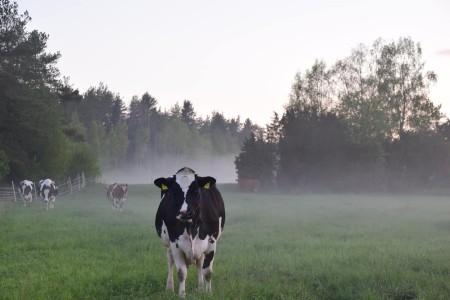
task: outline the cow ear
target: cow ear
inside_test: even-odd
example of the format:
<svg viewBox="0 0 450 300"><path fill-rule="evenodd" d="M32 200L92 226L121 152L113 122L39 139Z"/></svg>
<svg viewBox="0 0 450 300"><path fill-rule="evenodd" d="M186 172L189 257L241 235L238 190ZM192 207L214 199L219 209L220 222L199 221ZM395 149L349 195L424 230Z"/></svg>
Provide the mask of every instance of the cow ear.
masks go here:
<svg viewBox="0 0 450 300"><path fill-rule="evenodd" d="M203 177L198 176L197 179L198 184L202 187L206 189L208 189L216 183L216 179L212 177L209 176Z"/></svg>
<svg viewBox="0 0 450 300"><path fill-rule="evenodd" d="M167 190L170 184L170 181L166 178L165 178L162 177L155 180L154 179L154 184L162 190Z"/></svg>

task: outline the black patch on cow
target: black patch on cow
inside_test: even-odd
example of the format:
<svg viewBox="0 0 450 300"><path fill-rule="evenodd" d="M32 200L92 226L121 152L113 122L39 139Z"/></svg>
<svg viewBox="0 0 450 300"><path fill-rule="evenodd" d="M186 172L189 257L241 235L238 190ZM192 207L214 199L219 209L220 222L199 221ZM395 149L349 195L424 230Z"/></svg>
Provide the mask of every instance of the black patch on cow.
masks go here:
<svg viewBox="0 0 450 300"><path fill-rule="evenodd" d="M176 244L176 248L179 248L179 246L177 242Z"/></svg>
<svg viewBox="0 0 450 300"><path fill-rule="evenodd" d="M202 268L204 269L209 267L214 257L214 251L212 251L206 255L204 260Z"/></svg>
<svg viewBox="0 0 450 300"><path fill-rule="evenodd" d="M30 186L26 186L24 190L24 194L27 195L30 193L31 193L31 187Z"/></svg>
<svg viewBox="0 0 450 300"><path fill-rule="evenodd" d="M181 208L184 201L184 194L180 186L176 182L173 178L169 178L165 179L159 179L155 180L155 185L161 186L163 180L168 189L162 191L162 198L156 214L155 223L156 230L159 237L161 237L162 227L164 221L167 228L168 233L170 241L173 242L180 236L181 236L186 228L189 233L190 229L186 227L191 226L189 223L178 220L177 216Z"/></svg>
<svg viewBox="0 0 450 300"><path fill-rule="evenodd" d="M201 211L198 222L199 226L199 238L203 240L209 235L217 239L218 237L218 233L223 230L224 225L225 221L225 210L223 200L220 193L215 185L207 189L203 188L199 188L199 193L202 200ZM221 223L219 226L219 220L221 217Z"/></svg>

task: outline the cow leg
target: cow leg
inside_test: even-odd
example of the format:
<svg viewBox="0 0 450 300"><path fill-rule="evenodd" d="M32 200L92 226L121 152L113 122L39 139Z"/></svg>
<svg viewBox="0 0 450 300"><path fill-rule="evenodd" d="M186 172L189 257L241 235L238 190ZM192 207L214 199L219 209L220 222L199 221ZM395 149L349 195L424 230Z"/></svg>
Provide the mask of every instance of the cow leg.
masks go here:
<svg viewBox="0 0 450 300"><path fill-rule="evenodd" d="M174 292L173 270L174 262L174 261L170 248L167 249L167 254L168 272L168 276L166 286L166 290L169 291Z"/></svg>
<svg viewBox="0 0 450 300"><path fill-rule="evenodd" d="M55 198L56 197L52 197L50 201L50 208L53 209L54 208Z"/></svg>
<svg viewBox="0 0 450 300"><path fill-rule="evenodd" d="M179 297L184 298L186 295L185 288L185 284L187 276L187 271L186 258L184 253L179 247L178 243L176 242L170 244L172 254L177 271L177 275L179 282Z"/></svg>
<svg viewBox="0 0 450 300"><path fill-rule="evenodd" d="M177 266L177 273L179 281L179 297L181 298L185 298L186 295L185 286L187 275L187 266L184 264L183 264L178 268Z"/></svg>
<svg viewBox="0 0 450 300"><path fill-rule="evenodd" d="M212 288L211 283L212 279L213 267L214 256L216 251L216 239L212 237L211 237L208 242L208 246L204 256L202 267L202 272L206 282L206 291L211 292L212 292Z"/></svg>
<svg viewBox="0 0 450 300"><path fill-rule="evenodd" d="M204 287L204 278L203 274L202 267L204 260L204 255L202 255L202 257L196 261L197 270L198 282L198 289L203 289Z"/></svg>

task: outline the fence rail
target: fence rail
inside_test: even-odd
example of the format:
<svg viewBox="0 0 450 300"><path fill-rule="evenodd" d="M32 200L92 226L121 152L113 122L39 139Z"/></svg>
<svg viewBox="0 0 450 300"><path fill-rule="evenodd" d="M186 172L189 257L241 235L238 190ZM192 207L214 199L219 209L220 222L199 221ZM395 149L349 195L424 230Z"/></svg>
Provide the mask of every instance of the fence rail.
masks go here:
<svg viewBox="0 0 450 300"><path fill-rule="evenodd" d="M80 176L79 173L75 179L68 178L67 181L57 185L58 191L58 198L67 196L72 194L77 193L84 189L86 185L86 179L83 171ZM18 191L18 186L15 185L14 182L11 182L11 187L0 187L0 201L3 202L11 201L16 202L21 200L21 197ZM36 183L34 183L34 189L33 193L35 199L38 199L36 187Z"/></svg>

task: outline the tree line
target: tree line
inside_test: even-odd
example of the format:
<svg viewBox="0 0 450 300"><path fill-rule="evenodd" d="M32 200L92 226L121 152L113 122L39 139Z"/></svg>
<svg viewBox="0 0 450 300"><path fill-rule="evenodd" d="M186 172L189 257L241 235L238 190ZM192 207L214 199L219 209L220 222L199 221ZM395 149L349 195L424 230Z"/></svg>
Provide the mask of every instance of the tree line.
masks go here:
<svg viewBox="0 0 450 300"><path fill-rule="evenodd" d="M425 70L421 45L408 37L404 37L390 43L378 38L371 46L361 44L352 50L349 56L339 60L329 68L323 61L316 60L312 66L303 73L298 72L295 77L288 102L282 115L274 114L272 121L262 134L253 134L245 140L240 153L236 158L235 162L239 178L257 178L266 188L275 186L306 191L384 192L389 191L407 191L437 187L447 187L450 182L450 124L439 105L434 105L429 96L429 86L438 80L434 72Z"/></svg>
<svg viewBox="0 0 450 300"><path fill-rule="evenodd" d="M420 44L406 37L390 42L379 39L369 46L361 44L352 50L349 56L339 60L330 66L317 59L309 69L295 75L289 98L281 115L275 113L270 123L261 128L248 119L243 122L240 117L228 118L216 110L204 118L197 116L192 101L184 100L167 109L161 109L156 98L148 93L133 97L127 108L122 97L101 83L82 93L71 85L68 78L62 78L56 65L61 53L47 53L48 35L37 30L27 31L26 26L31 19L27 12L19 15L17 2L0 0L0 180L38 179L45 177L60 178L84 171L87 177L128 167L147 168L191 160L213 160L215 155L235 155L235 165L238 178L254 178L261 181L263 188L275 187L311 191L335 191L356 192L399 191L447 186L450 181L449 121L429 97L429 86L438 80L434 72L425 70Z"/></svg>
<svg viewBox="0 0 450 300"><path fill-rule="evenodd" d="M241 122L240 117L226 118L222 113L215 111L205 118L198 117L191 101L185 100L165 111L158 105L158 101L148 93L133 97L128 108L118 93L113 92L103 83L92 87L82 94L70 84L69 79L61 76L56 64L61 54L47 52L48 35L37 30L27 31L26 25L32 19L27 12L19 13L17 3L6 0L0 0L0 179L6 180L37 179L45 177L58 178L74 175L83 170L87 176L95 176L105 171L119 170L129 166L144 168L150 166L168 164L174 161L183 161L188 158L211 159L216 155L236 155L244 139L253 131L258 130L258 126L249 119Z"/></svg>

